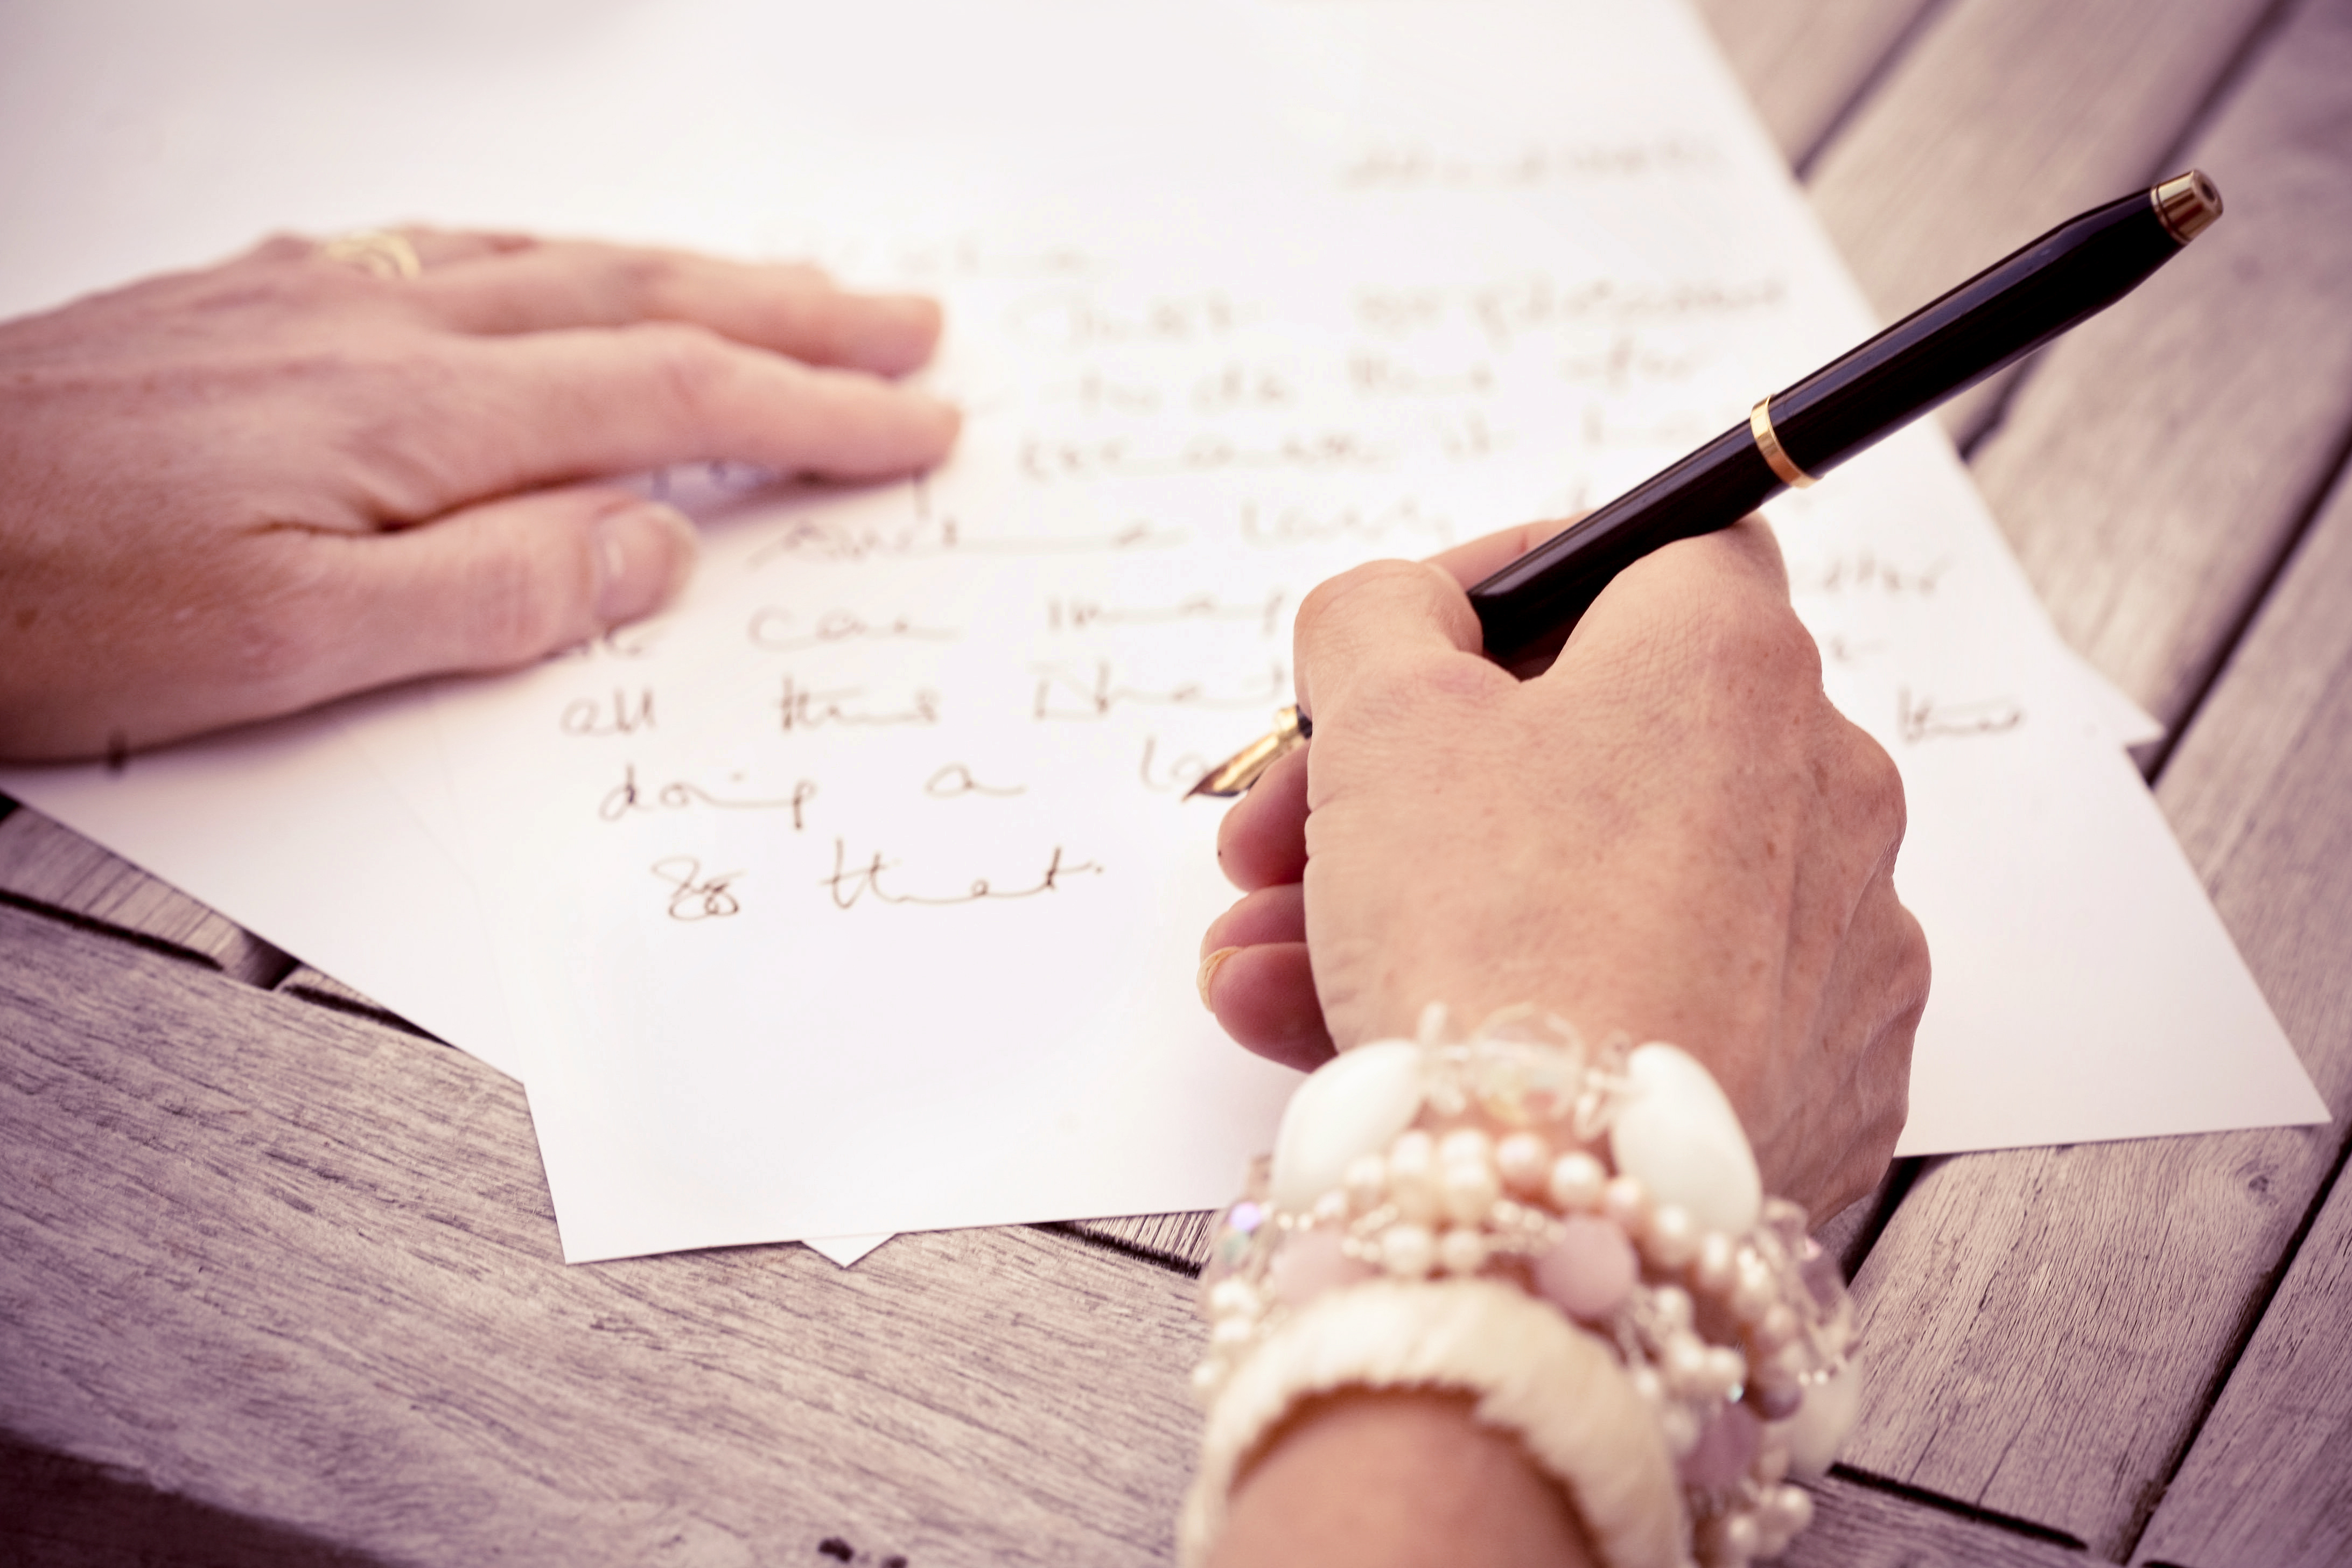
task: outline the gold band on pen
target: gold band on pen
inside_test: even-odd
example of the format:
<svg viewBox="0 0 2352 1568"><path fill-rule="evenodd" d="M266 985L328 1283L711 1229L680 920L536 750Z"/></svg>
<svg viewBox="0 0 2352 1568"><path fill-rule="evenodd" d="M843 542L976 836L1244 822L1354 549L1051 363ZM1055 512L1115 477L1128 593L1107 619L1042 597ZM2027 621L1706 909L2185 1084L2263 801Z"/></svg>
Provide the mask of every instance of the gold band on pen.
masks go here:
<svg viewBox="0 0 2352 1568"><path fill-rule="evenodd" d="M1751 432L1757 448L1775 475L1789 486L1798 489L1809 488L1816 481L1793 462L1782 446L1772 425L1769 410L1769 396L1754 404L1749 420Z"/></svg>

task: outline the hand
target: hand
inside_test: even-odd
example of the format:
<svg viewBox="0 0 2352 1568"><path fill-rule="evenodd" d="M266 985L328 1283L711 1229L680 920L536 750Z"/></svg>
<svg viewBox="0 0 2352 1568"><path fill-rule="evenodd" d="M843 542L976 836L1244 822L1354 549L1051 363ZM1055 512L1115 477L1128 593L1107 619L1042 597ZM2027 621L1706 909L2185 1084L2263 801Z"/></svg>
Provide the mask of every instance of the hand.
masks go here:
<svg viewBox="0 0 2352 1568"><path fill-rule="evenodd" d="M849 479L901 473L939 461L960 421L948 405L883 381L927 360L940 330L938 307L921 298L845 294L807 268L734 265L674 253L494 235L409 230L424 270L405 280L324 258L310 242L278 237L222 266L150 280L0 326L0 758L62 759L146 746L428 673L516 666L654 610L681 584L693 560L693 531L675 510L581 479L721 458Z"/></svg>
<svg viewBox="0 0 2352 1568"><path fill-rule="evenodd" d="M1587 614L1552 669L1524 684L1478 656L1481 631L1462 590L1545 535L1540 527L1475 542L1423 565L1375 562L1323 584L1301 605L1297 632L1297 686L1315 739L1268 773L1223 822L1219 857L1246 896L1209 929L1202 994L1229 1033L1262 1053L1309 1068L1334 1047L1412 1033L1424 1003L1447 1002L1458 1028L1517 1002L1546 1005L1596 1040L1615 1030L1678 1043L1707 1063L1742 1116L1768 1185L1824 1218L1869 1189L1885 1167L1906 1115L1909 1047L1928 985L1927 945L1891 883L1905 820L1900 778L1885 752L1827 702L1815 646L1791 611L1778 548L1760 521L1661 550L1622 574Z"/></svg>

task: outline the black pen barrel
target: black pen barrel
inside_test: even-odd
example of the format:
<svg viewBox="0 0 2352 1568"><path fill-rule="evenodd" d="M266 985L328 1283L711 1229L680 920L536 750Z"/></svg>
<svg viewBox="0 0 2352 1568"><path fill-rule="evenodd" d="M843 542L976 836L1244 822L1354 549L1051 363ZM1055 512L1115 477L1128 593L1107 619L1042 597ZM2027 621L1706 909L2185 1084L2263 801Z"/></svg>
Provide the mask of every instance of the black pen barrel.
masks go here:
<svg viewBox="0 0 2352 1568"><path fill-rule="evenodd" d="M1959 393L1997 373L2122 297L2179 252L2182 243L2166 226L2147 193L2136 193L2064 223L1769 400L1770 423L1790 461L1814 479Z"/></svg>
<svg viewBox="0 0 2352 1568"><path fill-rule="evenodd" d="M1472 588L1468 595L1483 626L1486 657L1522 676L1541 671L1558 653L1579 617L1619 571L1667 543L1720 529L1758 508L1785 487L1758 451L1748 424L1743 423L1562 531Z"/></svg>
<svg viewBox="0 0 2352 1568"><path fill-rule="evenodd" d="M1469 589L1491 659L1525 677L1541 671L1563 646L1576 621L1619 571L1664 544L1728 526L1790 484L1805 484L2111 304L2155 272L2221 214L2220 194L2194 169L2153 189L2114 201L2063 224L1751 411L1750 418Z"/></svg>

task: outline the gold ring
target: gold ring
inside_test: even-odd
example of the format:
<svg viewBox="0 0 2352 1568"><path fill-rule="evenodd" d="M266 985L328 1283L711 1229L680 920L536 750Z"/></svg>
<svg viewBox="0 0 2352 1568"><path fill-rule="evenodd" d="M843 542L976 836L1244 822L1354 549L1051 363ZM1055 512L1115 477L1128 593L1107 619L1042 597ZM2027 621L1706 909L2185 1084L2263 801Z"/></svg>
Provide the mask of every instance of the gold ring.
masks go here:
<svg viewBox="0 0 2352 1568"><path fill-rule="evenodd" d="M320 243L318 253L325 260L355 266L373 275L392 281L415 279L424 268L414 244L403 234L388 230L362 230L336 237Z"/></svg>
<svg viewBox="0 0 2352 1568"><path fill-rule="evenodd" d="M1769 396L1753 405L1750 421L1751 434L1758 450L1773 472L1784 483L1795 489L1807 488L1815 482L1813 477L1804 472L1785 451L1771 423Z"/></svg>

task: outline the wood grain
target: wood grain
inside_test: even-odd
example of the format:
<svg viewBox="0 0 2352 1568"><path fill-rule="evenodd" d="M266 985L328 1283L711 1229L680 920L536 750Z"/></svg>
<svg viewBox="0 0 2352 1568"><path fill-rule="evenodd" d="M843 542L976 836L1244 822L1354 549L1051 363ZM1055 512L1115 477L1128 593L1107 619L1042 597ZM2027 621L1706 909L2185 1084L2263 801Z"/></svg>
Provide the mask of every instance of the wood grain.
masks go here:
<svg viewBox="0 0 2352 1568"><path fill-rule="evenodd" d="M2226 216L2126 303L2054 346L1974 459L1975 475L2064 636L2161 720L2177 725L2188 713L2343 454L2352 422L2352 4L2321 0L2302 5L2195 143L2190 157L2221 183Z"/></svg>
<svg viewBox="0 0 2352 1568"><path fill-rule="evenodd" d="M1889 1493L1835 1472L1812 1489L1816 1503L1815 1523L1774 1564L1779 1568L2086 1568L2081 1552L2071 1545L2015 1530L2003 1522L1969 1517Z"/></svg>
<svg viewBox="0 0 2352 1568"><path fill-rule="evenodd" d="M271 988L282 994L378 1022L425 1037L433 1037L371 997L310 965L299 963Z"/></svg>
<svg viewBox="0 0 2352 1568"><path fill-rule="evenodd" d="M2352 1561L2352 1362L2343 1354L2346 1303L2352 1300L2352 1183L2340 1175L2260 1327L2140 1543L2136 1563L2193 1565L2261 1562L2273 1568L2331 1568Z"/></svg>
<svg viewBox="0 0 2352 1568"><path fill-rule="evenodd" d="M2273 0L1955 0L1936 13L1815 160L1808 185L1815 208L1876 310L1892 321L2058 222L2158 178L2162 161L2181 137ZM1946 426L1965 440L1986 425L2001 392L1990 383L1945 410Z"/></svg>
<svg viewBox="0 0 2352 1568"><path fill-rule="evenodd" d="M1902 44L1907 32L1941 0L1698 0L1698 8L1748 89L1761 119L1792 167L1801 168Z"/></svg>
<svg viewBox="0 0 2352 1568"><path fill-rule="evenodd" d="M2352 491L2342 491L2305 544L2168 765L2158 793L2221 914L2338 1121L2328 1126L1969 1156L1932 1164L1898 1211L1857 1280L1879 1375L1870 1414L1846 1458L1859 1468L2068 1533L2113 1559L2127 1552L2161 1497L2319 1189L2342 1155L2352 1090Z"/></svg>
<svg viewBox="0 0 2352 1568"><path fill-rule="evenodd" d="M30 808L21 805L0 819L0 899L58 911L184 954L254 984L268 985L292 968L292 961L275 947L135 866Z"/></svg>
<svg viewBox="0 0 2352 1568"><path fill-rule="evenodd" d="M796 1247L752 1248L571 1268L562 1266L520 1089L461 1054L14 910L0 911L0 1423L17 1441L109 1467L160 1489L390 1562L743 1563L813 1555L824 1537L922 1563L1151 1560L1163 1555L1195 1426L1182 1378L1197 1343L1190 1282L1167 1270L1041 1231L1016 1229L900 1237L849 1272Z"/></svg>

